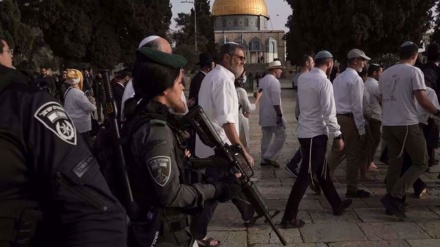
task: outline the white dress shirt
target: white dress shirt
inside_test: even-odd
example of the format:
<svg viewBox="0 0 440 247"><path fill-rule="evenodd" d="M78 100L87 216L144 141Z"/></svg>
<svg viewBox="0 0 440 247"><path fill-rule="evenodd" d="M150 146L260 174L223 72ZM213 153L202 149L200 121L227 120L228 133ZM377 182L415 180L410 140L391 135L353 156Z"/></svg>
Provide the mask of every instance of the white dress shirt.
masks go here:
<svg viewBox="0 0 440 247"><path fill-rule="evenodd" d="M363 112L363 98L364 84L362 79L355 70L351 68L347 68L346 70L336 77L333 83L333 87L337 114L343 114L352 113L359 135L365 134L365 122Z"/></svg>
<svg viewBox="0 0 440 247"><path fill-rule="evenodd" d="M281 93L281 85L279 81L276 77L271 74L267 74L264 78L260 80L259 87L263 93L260 101L259 110L259 125L263 127L273 127L277 126L277 115L273 105L279 105L282 112Z"/></svg>
<svg viewBox="0 0 440 247"><path fill-rule="evenodd" d="M380 103L381 98L380 97L379 84L377 80L371 77L368 77L364 85L364 93L363 100L364 114L366 117L375 119L379 121L383 120L382 119L382 109Z"/></svg>
<svg viewBox="0 0 440 247"><path fill-rule="evenodd" d="M211 72L206 75L202 82L198 96L199 104L204 110L208 118L212 123L214 128L222 140L226 143L231 144L222 126L228 123L233 123L237 133L237 137L239 134L239 107L236 89L234 84L235 76L231 71L218 64ZM196 142L196 155L201 158L204 158L214 154L214 151L209 147L202 143L197 135Z"/></svg>
<svg viewBox="0 0 440 247"><path fill-rule="evenodd" d="M419 122L424 124L427 125L428 125L428 119L429 117L433 117L431 113L427 112L416 100L416 108L419 113ZM438 98L435 92L432 88L428 87L426 87L426 95L432 103L437 109L440 109L440 105L438 99Z"/></svg>
<svg viewBox="0 0 440 247"><path fill-rule="evenodd" d="M129 99L133 97L134 97L135 93L132 81L132 79L130 79L126 85L124 91L123 96L121 102L121 111L120 115L121 117L121 121L124 121L125 119L124 112L125 106L125 102Z"/></svg>
<svg viewBox="0 0 440 247"><path fill-rule="evenodd" d="M320 68L313 68L311 71L300 76L298 80L298 99L300 110L298 124L298 138L312 138L321 135L327 135L329 131L333 136L337 136L341 135L340 127L337 122L334 96L331 82L327 79L326 75Z"/></svg>

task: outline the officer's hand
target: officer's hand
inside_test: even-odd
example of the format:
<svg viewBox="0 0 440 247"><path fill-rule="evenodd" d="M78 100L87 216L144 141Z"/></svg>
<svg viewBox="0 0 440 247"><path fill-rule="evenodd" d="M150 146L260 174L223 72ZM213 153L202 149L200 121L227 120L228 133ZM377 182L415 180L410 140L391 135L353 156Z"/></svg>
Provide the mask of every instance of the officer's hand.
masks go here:
<svg viewBox="0 0 440 247"><path fill-rule="evenodd" d="M279 117L277 116L276 120L276 124L279 125L281 125L283 123L282 118L283 117Z"/></svg>
<svg viewBox="0 0 440 247"><path fill-rule="evenodd" d="M213 184L215 187L215 194L213 199L216 199L221 202L225 202L228 201L235 196L235 195L240 188L237 184L232 183L218 182L214 182Z"/></svg>

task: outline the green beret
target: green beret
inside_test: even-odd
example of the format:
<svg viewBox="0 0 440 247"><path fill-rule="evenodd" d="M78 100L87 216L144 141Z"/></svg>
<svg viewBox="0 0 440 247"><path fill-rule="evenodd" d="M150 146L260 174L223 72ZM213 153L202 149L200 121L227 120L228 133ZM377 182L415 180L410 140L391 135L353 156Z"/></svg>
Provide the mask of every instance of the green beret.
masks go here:
<svg viewBox="0 0 440 247"><path fill-rule="evenodd" d="M154 62L174 69L178 69L182 68L187 64L187 60L182 56L173 54L166 53L159 51L159 50L147 47L142 47L137 50L139 54L140 54L145 57Z"/></svg>

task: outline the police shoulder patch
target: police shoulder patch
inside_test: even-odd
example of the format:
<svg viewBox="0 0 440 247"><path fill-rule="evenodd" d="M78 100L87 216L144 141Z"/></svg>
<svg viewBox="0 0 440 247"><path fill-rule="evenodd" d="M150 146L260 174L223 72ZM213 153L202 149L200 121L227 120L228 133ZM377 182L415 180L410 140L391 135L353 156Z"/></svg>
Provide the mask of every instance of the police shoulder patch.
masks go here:
<svg viewBox="0 0 440 247"><path fill-rule="evenodd" d="M157 156L152 158L147 161L147 166L150 173L150 175L153 179L159 186L164 187L168 181L170 177L171 173L171 161L170 157L164 156Z"/></svg>
<svg viewBox="0 0 440 247"><path fill-rule="evenodd" d="M34 117L40 122L48 129L54 133L57 137L71 145L77 145L77 137L75 128L71 120L67 114L64 109L59 103L55 102L48 102L43 105L35 112Z"/></svg>

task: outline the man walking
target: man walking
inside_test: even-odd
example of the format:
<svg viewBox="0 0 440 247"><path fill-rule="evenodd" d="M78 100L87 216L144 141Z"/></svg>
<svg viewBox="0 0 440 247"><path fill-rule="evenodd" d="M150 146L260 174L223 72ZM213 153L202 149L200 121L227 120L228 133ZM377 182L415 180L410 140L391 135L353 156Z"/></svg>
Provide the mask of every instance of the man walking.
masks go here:
<svg viewBox="0 0 440 247"><path fill-rule="evenodd" d="M285 124L286 122L283 117L281 98L281 85L278 79L280 78L283 67L278 59L277 60L270 63L268 67L269 73L260 81L260 87L263 91L263 95L261 99L259 114L259 124L262 128L261 157L261 166L265 166L270 165L279 169L280 165L276 161L283 147L286 137L286 129Z"/></svg>
<svg viewBox="0 0 440 247"><path fill-rule="evenodd" d="M418 112L416 106L416 99L422 108L438 117L440 114L440 110L435 107L426 95L425 91L426 87L423 74L420 69L413 67L418 57L418 47L414 42L407 41L401 45L399 55L400 59L399 63L385 70L380 79L379 86L382 98L383 116L383 135L388 145L388 150L389 158L386 185L388 194L381 199L382 204L386 207L387 211L395 215L401 220L406 218L403 199L407 190L427 168L428 159L424 136L419 126ZM404 150L408 153L411 159L412 163L408 170L401 176L402 161Z"/></svg>
<svg viewBox="0 0 440 247"><path fill-rule="evenodd" d="M315 64L313 58L308 55L304 55L301 61L301 68L300 73L296 74L293 80L295 85L298 85L298 79L302 74L307 73L313 68ZM301 149L299 148L296 152L295 154L285 167L289 174L290 174L294 177L297 177L298 173L298 165L302 158ZM299 110L299 106L298 97L297 98L295 112L296 119L298 120L300 112Z"/></svg>
<svg viewBox="0 0 440 247"><path fill-rule="evenodd" d="M347 55L348 61L348 66L345 71L335 78L333 85L335 100L338 123L340 124L342 133L346 147L343 151L338 151L337 147L333 147L329 156L328 161L331 172L333 172L341 162L345 154L347 166L346 174L347 184L347 188L346 197L365 198L370 196L369 192L358 189L359 175L359 169L366 163L366 159L364 149L366 139L365 130L365 124L363 112L363 100L364 82L357 72L361 72L370 58L362 51L358 49L351 49Z"/></svg>
<svg viewBox="0 0 440 247"><path fill-rule="evenodd" d="M327 78L326 73L330 71L333 65L333 57L331 53L325 50L317 53L315 57L315 67L308 73L300 77L298 81L298 94L301 113L299 117L298 128L298 136L302 151L304 155L301 165L299 175L294 184L288 200L283 218L281 222L281 228L298 228L303 226L305 222L297 218L299 204L304 195L306 190L315 173L326 197L333 209L333 215L340 215L353 203L350 199L342 201L337 193L326 167L325 156L328 138L328 132L334 136L334 146L340 150L344 150L344 142L341 137L340 127L337 122L335 104L331 82Z"/></svg>
<svg viewBox="0 0 440 247"><path fill-rule="evenodd" d="M377 171L377 167L374 163L374 157L381 138L382 111L381 107L379 87L378 81L383 71L383 67L378 64L370 64L368 70L367 79L364 85L364 95L363 99L364 113L365 118L368 124L369 135L367 138L367 164L364 168L363 167L364 171L361 170L361 179L364 174L365 176L366 171Z"/></svg>

